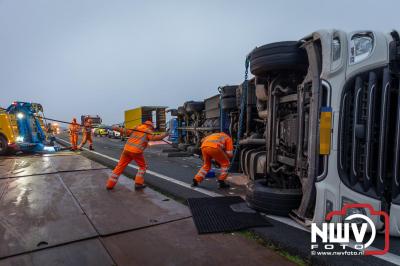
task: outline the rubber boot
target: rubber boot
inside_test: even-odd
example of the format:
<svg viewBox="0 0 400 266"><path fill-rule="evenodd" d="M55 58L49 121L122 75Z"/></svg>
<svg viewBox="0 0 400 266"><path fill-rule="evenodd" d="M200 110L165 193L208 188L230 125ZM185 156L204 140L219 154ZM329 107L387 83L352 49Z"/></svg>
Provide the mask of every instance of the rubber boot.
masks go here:
<svg viewBox="0 0 400 266"><path fill-rule="evenodd" d="M191 187L197 187L198 185L198 181L195 179L193 179L193 181L191 185Z"/></svg>
<svg viewBox="0 0 400 266"><path fill-rule="evenodd" d="M135 183L135 190L140 190L145 188L147 186L144 184L139 184Z"/></svg>
<svg viewBox="0 0 400 266"><path fill-rule="evenodd" d="M218 187L221 189L225 189L230 187L229 183L228 185L224 180L218 180Z"/></svg>

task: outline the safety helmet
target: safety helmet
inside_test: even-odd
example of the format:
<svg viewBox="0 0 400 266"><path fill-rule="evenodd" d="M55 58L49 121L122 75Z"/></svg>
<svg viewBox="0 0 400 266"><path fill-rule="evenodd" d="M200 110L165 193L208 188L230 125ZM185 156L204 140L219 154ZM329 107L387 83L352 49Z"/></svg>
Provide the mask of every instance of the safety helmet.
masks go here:
<svg viewBox="0 0 400 266"><path fill-rule="evenodd" d="M149 121L144 122L144 124L152 128L154 128L154 127L152 122L148 120Z"/></svg>

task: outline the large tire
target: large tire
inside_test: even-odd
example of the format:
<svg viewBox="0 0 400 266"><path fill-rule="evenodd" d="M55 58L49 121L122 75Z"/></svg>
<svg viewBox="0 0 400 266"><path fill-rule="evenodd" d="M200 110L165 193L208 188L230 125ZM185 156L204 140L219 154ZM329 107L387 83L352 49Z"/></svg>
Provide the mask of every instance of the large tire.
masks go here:
<svg viewBox="0 0 400 266"><path fill-rule="evenodd" d="M191 113L196 112L198 113L204 110L205 106L204 102L200 102L191 101L184 103L185 110L186 112Z"/></svg>
<svg viewBox="0 0 400 266"><path fill-rule="evenodd" d="M185 108L183 106L179 106L181 107L178 107L177 111L178 115L183 116L186 114Z"/></svg>
<svg viewBox="0 0 400 266"><path fill-rule="evenodd" d="M178 116L178 110L176 109L171 109L169 110L171 114L171 116Z"/></svg>
<svg viewBox="0 0 400 266"><path fill-rule="evenodd" d="M266 76L268 72L274 71L287 70L297 70L306 71L308 67L308 61L307 54L305 50L299 47L300 43L295 41L288 41L284 42L278 42L265 45L256 48L252 51L250 59L250 72L256 76Z"/></svg>
<svg viewBox="0 0 400 266"><path fill-rule="evenodd" d="M235 109L237 108L236 103L236 98L232 97L228 98L225 98L221 99L221 108L224 110L228 110Z"/></svg>
<svg viewBox="0 0 400 266"><path fill-rule="evenodd" d="M7 153L8 149L8 142L6 138L4 136L0 135L0 155L5 155Z"/></svg>
<svg viewBox="0 0 400 266"><path fill-rule="evenodd" d="M284 216L288 216L289 212L299 207L301 201L302 195L301 189L285 189L271 188L266 186L264 178L253 182L249 182L246 187L246 200L249 206L257 210L268 214Z"/></svg>
<svg viewBox="0 0 400 266"><path fill-rule="evenodd" d="M236 97L236 90L238 86L223 86L225 87L220 87L220 93L222 98Z"/></svg>

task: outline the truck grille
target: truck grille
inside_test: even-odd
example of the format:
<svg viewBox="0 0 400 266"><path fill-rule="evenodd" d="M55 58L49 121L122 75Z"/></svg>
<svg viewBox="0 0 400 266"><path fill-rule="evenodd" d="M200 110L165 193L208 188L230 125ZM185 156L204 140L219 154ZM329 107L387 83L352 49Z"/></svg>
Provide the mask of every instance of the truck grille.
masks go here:
<svg viewBox="0 0 400 266"><path fill-rule="evenodd" d="M391 200L398 198L399 192L400 138L399 80L390 73L389 66L358 75L347 83L341 99L339 138L339 159L338 164L341 180L352 189L375 198Z"/></svg>

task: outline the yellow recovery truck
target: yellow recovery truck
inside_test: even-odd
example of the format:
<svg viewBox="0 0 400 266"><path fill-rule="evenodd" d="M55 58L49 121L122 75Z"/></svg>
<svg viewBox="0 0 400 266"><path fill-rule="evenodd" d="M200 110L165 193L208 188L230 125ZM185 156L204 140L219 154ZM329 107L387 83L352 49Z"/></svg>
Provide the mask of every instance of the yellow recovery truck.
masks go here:
<svg viewBox="0 0 400 266"><path fill-rule="evenodd" d="M17 147L16 143L18 139L18 130L16 117L14 114L10 114L6 112L2 109L0 109L0 155L1 155L5 154L8 150L12 149L16 149Z"/></svg>

